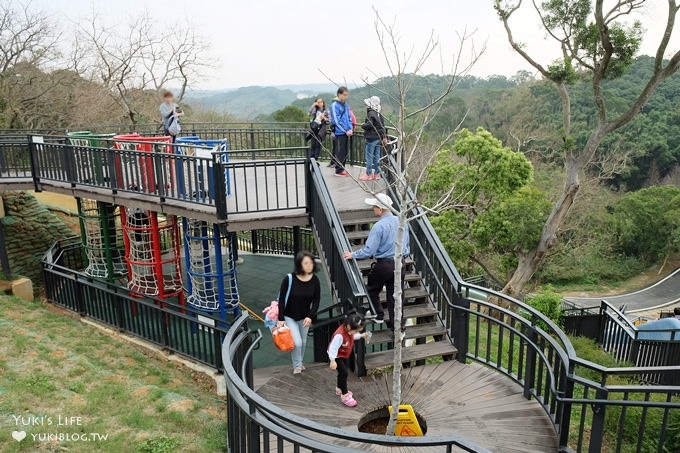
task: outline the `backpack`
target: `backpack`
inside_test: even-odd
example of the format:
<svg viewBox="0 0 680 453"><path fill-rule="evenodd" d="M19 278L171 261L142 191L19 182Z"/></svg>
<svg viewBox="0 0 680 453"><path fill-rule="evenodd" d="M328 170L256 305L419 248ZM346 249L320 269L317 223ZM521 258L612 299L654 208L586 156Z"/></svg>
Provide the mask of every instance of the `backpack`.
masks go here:
<svg viewBox="0 0 680 453"><path fill-rule="evenodd" d="M181 131L181 127L178 120L176 115L174 113L170 116L167 129L169 134L173 136L177 136Z"/></svg>

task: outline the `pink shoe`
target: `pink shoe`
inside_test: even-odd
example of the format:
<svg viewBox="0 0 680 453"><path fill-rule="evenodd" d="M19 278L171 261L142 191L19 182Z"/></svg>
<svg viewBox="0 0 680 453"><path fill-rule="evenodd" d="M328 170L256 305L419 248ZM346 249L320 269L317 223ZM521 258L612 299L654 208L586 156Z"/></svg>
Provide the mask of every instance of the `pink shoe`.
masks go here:
<svg viewBox="0 0 680 453"><path fill-rule="evenodd" d="M374 179L375 178L371 175L366 174L359 177L359 180L364 181L369 181Z"/></svg>
<svg viewBox="0 0 680 453"><path fill-rule="evenodd" d="M341 392L340 388L336 387L335 392L336 396L340 397L342 396L342 392ZM352 395L352 392L348 390L348 394L351 395Z"/></svg>
<svg viewBox="0 0 680 453"><path fill-rule="evenodd" d="M343 404L349 407L354 407L358 405L358 403L353 397L352 393L348 392L347 394L343 395L340 397L342 404Z"/></svg>
<svg viewBox="0 0 680 453"><path fill-rule="evenodd" d="M373 180L380 180L381 178L380 174L376 173L374 173L372 179Z"/></svg>

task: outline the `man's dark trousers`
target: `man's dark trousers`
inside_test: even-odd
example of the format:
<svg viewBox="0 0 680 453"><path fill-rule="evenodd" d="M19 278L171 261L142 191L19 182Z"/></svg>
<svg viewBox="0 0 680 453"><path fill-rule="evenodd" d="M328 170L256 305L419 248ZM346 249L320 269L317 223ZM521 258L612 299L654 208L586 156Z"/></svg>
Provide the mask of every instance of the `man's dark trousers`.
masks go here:
<svg viewBox="0 0 680 453"><path fill-rule="evenodd" d="M347 161L349 138L347 135L336 135L335 137L334 144L335 148L334 153L336 164L335 170L336 174L342 173L345 169L346 159Z"/></svg>
<svg viewBox="0 0 680 453"><path fill-rule="evenodd" d="M394 260L391 258L383 258L375 260L368 275L367 291L378 318L380 319L384 317L384 310L381 304L379 295L384 286L386 290L386 298L389 317L387 324L390 329L394 329ZM402 261L401 284L402 282L402 289L405 276L405 268ZM402 312L401 328L404 328L403 310ZM402 293L402 301L403 299L403 291Z"/></svg>

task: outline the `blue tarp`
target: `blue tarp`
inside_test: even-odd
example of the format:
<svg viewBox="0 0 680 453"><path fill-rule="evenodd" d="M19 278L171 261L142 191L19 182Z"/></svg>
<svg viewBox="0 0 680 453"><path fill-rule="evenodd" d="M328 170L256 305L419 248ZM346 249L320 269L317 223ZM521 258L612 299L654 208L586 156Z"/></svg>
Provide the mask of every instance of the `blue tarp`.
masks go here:
<svg viewBox="0 0 680 453"><path fill-rule="evenodd" d="M680 341L680 319L674 318L665 318L659 320L648 322L637 327L638 335L637 339L644 340L651 340L668 341L672 339L675 341ZM672 329L676 329L674 333Z"/></svg>

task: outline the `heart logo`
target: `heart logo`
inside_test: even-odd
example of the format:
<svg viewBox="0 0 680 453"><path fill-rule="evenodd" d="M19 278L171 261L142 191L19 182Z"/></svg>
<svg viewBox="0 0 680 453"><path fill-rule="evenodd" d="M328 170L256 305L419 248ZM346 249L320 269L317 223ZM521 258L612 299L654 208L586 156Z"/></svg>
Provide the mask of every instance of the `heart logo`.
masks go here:
<svg viewBox="0 0 680 453"><path fill-rule="evenodd" d="M12 436L17 442L21 442L24 438L25 439L27 435L25 431L14 431L12 432Z"/></svg>

